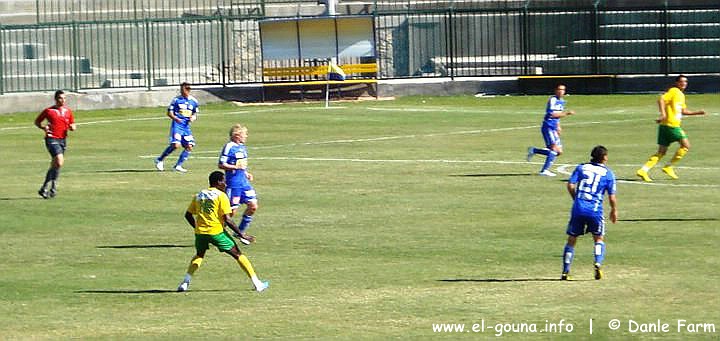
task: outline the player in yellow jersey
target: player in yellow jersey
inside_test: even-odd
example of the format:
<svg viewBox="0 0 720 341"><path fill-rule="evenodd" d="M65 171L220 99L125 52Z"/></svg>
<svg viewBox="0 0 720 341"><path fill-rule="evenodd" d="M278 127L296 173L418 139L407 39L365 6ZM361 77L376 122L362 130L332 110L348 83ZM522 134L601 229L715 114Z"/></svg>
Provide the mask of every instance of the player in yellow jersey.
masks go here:
<svg viewBox="0 0 720 341"><path fill-rule="evenodd" d="M185 214L185 218L194 229L196 254L191 261L186 274L183 280L178 287L177 291L182 292L188 290L192 276L201 264L210 244L215 245L219 251L227 253L234 258L251 279L256 291L260 292L265 290L269 286L268 282L260 281L247 257L241 253L235 242L225 230L223 226L227 225L236 233L240 233L239 229L230 216L231 210L229 199L225 193L226 186L224 173L215 170L209 177L210 188L201 191L194 197Z"/></svg>
<svg viewBox="0 0 720 341"><path fill-rule="evenodd" d="M658 162L667 152L669 145L674 142L679 142L680 146L671 160L661 170L672 179L678 179L673 167L689 152L690 145L688 137L681 127L681 121L683 116L697 115L705 115L705 110L693 111L689 111L686 106L684 91L687 87L688 83L687 77L683 75L678 75L675 80L675 85L660 97L658 101L658 105L660 114L656 121L659 125L658 132L658 152L652 155L649 159L636 173L643 181L652 182L648 174L649 170L657 164Z"/></svg>

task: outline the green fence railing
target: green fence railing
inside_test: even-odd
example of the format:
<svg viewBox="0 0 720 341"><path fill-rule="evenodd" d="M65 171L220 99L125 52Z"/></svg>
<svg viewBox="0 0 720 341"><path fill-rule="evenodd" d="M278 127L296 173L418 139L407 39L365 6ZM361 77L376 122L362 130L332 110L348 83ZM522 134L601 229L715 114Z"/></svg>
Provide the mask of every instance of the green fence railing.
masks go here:
<svg viewBox="0 0 720 341"><path fill-rule="evenodd" d="M194 0L54 0L36 0L36 11L37 23L46 23L80 21L88 21L92 22L103 21L155 19L168 19L223 16L228 17L266 17L266 6L295 7L306 5L317 5L317 0Z"/></svg>
<svg viewBox="0 0 720 341"><path fill-rule="evenodd" d="M381 78L548 75L720 73L720 4L686 7L666 5L640 8L610 7L594 2L587 7L554 9L533 7L531 1L511 8L477 8L458 6L461 1L437 1L435 8L394 9L378 10L373 15L376 34L376 60ZM228 85L261 82L263 68L258 20L262 18L222 15L165 18L121 19L92 21L68 20L29 25L0 25L0 93L64 89L125 88L176 85L184 81L200 84ZM129 4L129 0L113 2L96 0L100 3ZM440 3L453 4L444 8Z"/></svg>

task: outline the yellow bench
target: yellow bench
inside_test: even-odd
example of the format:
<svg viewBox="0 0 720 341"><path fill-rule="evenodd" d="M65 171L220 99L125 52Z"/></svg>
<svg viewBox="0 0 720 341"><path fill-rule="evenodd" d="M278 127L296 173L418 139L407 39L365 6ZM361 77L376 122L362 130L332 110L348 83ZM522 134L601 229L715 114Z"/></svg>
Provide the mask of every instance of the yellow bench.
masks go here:
<svg viewBox="0 0 720 341"><path fill-rule="evenodd" d="M340 65L340 67L346 75L346 77L356 74L373 74L373 78L347 79L344 81L330 81L324 80L302 81L293 81L287 82L267 80L267 78L300 77L326 77L328 73L328 65L314 66L282 67L272 68L264 68L263 71L264 86L279 86L302 85L337 84L368 83L377 83L376 77L378 68L376 63L364 63L362 64L350 64Z"/></svg>

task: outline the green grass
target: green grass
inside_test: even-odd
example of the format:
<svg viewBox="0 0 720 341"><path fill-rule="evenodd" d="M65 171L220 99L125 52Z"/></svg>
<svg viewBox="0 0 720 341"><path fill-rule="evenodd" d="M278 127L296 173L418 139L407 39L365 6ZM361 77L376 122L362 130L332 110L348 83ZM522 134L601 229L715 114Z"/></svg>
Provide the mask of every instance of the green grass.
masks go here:
<svg viewBox="0 0 720 341"><path fill-rule="evenodd" d="M716 339L720 333L677 332L677 319L720 326L718 237L720 177L719 95L688 95L689 108L705 108L712 115L688 118L683 122L693 147L678 169L680 180L670 181L654 168L655 185L638 183L633 172L656 150L655 95L569 96L569 106L579 114L563 120L565 152L555 166L568 173L572 165L587 161L592 146L603 143L610 151L609 165L618 176L619 224L609 225L605 280L592 281L591 237L581 238L573 268L574 282L558 282L570 201L565 189L566 173L554 179L536 176L543 157L524 162L526 146L542 144L539 128L546 97L408 97L393 101L333 103L328 111L320 103L238 107L230 104L204 106L193 130L198 144L184 174L153 171L152 158L165 148L169 123L162 108L76 112L79 129L72 133L56 200L42 200L36 195L49 161L39 129L31 127L35 114L0 115L0 142L3 164L0 168L0 244L3 255L0 268L0 332L3 339L276 339L491 339L496 333L433 333L433 323L515 323L573 323L573 333L506 333L504 337L538 339L623 339L629 337L679 339ZM259 242L244 249L262 278L271 280L270 290L254 294L248 279L230 257L211 250L187 293L173 293L194 253L192 232L182 217L192 195L204 187L230 126L239 121L249 126L250 165L261 203L251 230ZM669 333L631 333L626 325L630 319L641 323L670 322ZM617 318L624 323L619 331L608 330L608 321ZM594 321L594 335L589 335L589 319ZM177 152L169 157L168 167L177 159Z"/></svg>

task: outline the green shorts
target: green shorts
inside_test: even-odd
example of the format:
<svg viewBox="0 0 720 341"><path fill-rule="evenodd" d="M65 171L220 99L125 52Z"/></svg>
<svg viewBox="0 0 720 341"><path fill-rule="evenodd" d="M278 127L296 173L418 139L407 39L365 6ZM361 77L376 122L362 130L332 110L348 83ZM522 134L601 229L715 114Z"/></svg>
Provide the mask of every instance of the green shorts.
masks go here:
<svg viewBox="0 0 720 341"><path fill-rule="evenodd" d="M667 146L674 142L684 139L688 138L687 134L683 130L682 128L678 127L671 127L663 125L659 125L658 134L658 145Z"/></svg>
<svg viewBox="0 0 720 341"><path fill-rule="evenodd" d="M223 232L215 235L201 234L195 234L195 246L197 251L203 251L209 249L209 244L215 245L219 251L224 252L231 250L232 248L236 246L235 242L227 232L223 230Z"/></svg>

